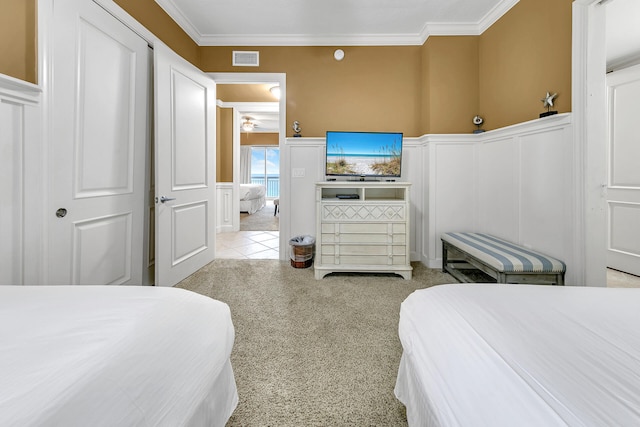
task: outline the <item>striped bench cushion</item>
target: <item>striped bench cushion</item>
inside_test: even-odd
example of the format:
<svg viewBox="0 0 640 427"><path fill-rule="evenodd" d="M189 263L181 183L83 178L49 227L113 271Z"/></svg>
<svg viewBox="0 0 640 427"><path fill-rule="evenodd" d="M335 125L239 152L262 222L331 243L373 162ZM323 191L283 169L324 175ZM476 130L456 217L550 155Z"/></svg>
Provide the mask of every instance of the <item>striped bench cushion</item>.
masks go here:
<svg viewBox="0 0 640 427"><path fill-rule="evenodd" d="M562 273L567 269L564 262L537 252L497 238L487 234L477 233L444 233L440 238L453 246L483 262L500 272L529 272Z"/></svg>

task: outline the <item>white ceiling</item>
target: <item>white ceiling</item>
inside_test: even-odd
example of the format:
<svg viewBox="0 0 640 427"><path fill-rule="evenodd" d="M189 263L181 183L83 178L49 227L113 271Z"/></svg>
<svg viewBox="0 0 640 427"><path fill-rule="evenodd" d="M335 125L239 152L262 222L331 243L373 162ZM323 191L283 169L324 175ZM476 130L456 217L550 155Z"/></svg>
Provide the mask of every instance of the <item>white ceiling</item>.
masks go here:
<svg viewBox="0 0 640 427"><path fill-rule="evenodd" d="M270 46L318 45L337 46L360 45L421 45L429 35L479 35L520 0L262 0L243 0L241 5L235 0L155 0L200 46ZM632 56L637 57L640 50L640 0L603 0L602 4L607 6L607 62L617 64Z"/></svg>
<svg viewBox="0 0 640 427"><path fill-rule="evenodd" d="M422 45L429 35L479 35L520 0L244 0L240 2L236 0L155 0L200 46L292 46L299 45L312 46L397 45Z"/></svg>

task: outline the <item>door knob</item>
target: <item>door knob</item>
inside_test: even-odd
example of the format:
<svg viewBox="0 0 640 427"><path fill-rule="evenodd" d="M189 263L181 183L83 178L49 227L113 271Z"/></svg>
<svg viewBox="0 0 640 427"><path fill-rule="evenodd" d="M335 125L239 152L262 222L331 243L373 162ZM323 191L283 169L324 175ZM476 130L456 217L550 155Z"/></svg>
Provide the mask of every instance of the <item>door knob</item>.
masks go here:
<svg viewBox="0 0 640 427"><path fill-rule="evenodd" d="M164 202L175 200L175 198L165 197L167 196L162 196L161 195L160 200L161 203L166 203Z"/></svg>
<svg viewBox="0 0 640 427"><path fill-rule="evenodd" d="M56 217L61 218L65 217L67 213L67 210L64 208L60 208L56 210Z"/></svg>

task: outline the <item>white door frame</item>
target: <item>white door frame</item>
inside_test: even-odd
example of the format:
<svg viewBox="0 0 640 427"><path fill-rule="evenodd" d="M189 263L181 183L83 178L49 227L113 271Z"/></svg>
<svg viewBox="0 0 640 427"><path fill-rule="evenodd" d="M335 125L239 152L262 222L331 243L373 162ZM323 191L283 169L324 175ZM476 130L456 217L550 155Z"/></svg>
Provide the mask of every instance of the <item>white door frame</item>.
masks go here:
<svg viewBox="0 0 640 427"><path fill-rule="evenodd" d="M573 5L572 48L572 105L574 126L573 138L575 199L574 203L575 225L574 231L575 271L576 284L588 286L606 286L606 121L606 97L605 12L600 0L574 0Z"/></svg>
<svg viewBox="0 0 640 427"><path fill-rule="evenodd" d="M289 193L290 181L289 174L285 173L283 165L288 164L283 157L287 155L283 149L286 142L286 73L206 73L218 84L252 84L271 83L278 84L280 88L279 113L279 137L280 159L280 215L279 252L280 260L286 260L286 246L288 242L287 235L288 237L290 223L288 206L289 202L287 198ZM236 197L239 193L239 168L240 144L234 144L233 151L233 186L234 208L236 205ZM226 107L234 103L225 103ZM234 122L234 129L238 128Z"/></svg>

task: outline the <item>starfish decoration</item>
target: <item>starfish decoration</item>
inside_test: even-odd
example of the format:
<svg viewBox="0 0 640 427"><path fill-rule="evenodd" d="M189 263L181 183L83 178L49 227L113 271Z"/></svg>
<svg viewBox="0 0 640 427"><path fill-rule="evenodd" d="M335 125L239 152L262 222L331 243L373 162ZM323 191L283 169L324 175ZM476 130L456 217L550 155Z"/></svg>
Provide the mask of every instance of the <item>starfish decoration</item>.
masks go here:
<svg viewBox="0 0 640 427"><path fill-rule="evenodd" d="M549 108L553 106L553 99L557 96L557 92L552 95L549 94L549 92L547 92L545 98L542 99L543 105L545 107L549 110Z"/></svg>

